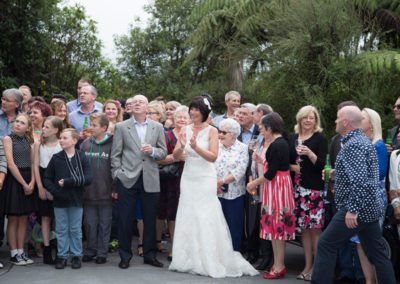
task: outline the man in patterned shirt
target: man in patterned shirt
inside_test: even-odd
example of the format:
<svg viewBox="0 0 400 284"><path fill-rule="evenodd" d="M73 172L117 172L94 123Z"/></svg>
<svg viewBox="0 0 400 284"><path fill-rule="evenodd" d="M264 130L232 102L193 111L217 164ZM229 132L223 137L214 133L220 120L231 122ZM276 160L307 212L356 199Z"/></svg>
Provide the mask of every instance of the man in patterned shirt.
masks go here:
<svg viewBox="0 0 400 284"><path fill-rule="evenodd" d="M383 206L382 201L379 197L378 175L378 164L376 152L371 142L363 133L361 129L362 114L359 108L355 106L345 106L337 112L336 130L342 137L342 148L338 155L336 163L335 200L338 207L338 212L333 218L331 222L322 235L318 244L318 250L312 276L312 283L332 283L337 252L353 235L358 234L364 249L370 260L375 265L379 283L396 283L393 268L385 252L382 235L378 220L383 215Z"/></svg>

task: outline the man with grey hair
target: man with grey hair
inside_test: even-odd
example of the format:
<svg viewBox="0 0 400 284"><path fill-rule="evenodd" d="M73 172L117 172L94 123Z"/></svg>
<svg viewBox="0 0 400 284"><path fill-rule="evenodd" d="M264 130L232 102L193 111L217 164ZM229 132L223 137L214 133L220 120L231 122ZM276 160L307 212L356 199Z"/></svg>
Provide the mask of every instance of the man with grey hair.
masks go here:
<svg viewBox="0 0 400 284"><path fill-rule="evenodd" d="M337 111L336 130L342 137L342 147L337 157L335 172L335 199L338 211L322 234L318 243L317 255L314 264L311 283L331 283L333 279L337 252L353 235L358 234L362 245L369 259L375 266L379 283L391 284L396 282L392 265L386 254L381 230L379 224L379 219L384 215L384 206L383 201L380 197L378 162L376 151L370 140L364 134L361 128L362 114L359 108L355 106L346 106Z"/></svg>
<svg viewBox="0 0 400 284"><path fill-rule="evenodd" d="M87 85L91 85L90 81L86 79L82 78L78 81L77 90L77 99L74 100L67 103L67 107L68 113L71 113L76 110L81 106L80 97L81 91L83 86ZM103 108L103 104L99 102L95 101L95 104L98 109L102 109Z"/></svg>
<svg viewBox="0 0 400 284"><path fill-rule="evenodd" d="M97 107L95 103L97 95L97 91L95 87L87 84L81 88L80 97L80 106L74 111L69 115L70 123L80 134L84 128L88 127L89 118L92 113L102 112L102 109Z"/></svg>
<svg viewBox="0 0 400 284"><path fill-rule="evenodd" d="M226 113L222 115L217 116L213 119L214 121L214 125L218 128L221 121L228 118L234 118L235 116L234 112L240 105L241 96L239 92L235 91L230 91L225 94L225 102L227 109Z"/></svg>
<svg viewBox="0 0 400 284"><path fill-rule="evenodd" d="M261 121L262 117L267 114L272 113L273 111L272 107L267 104L264 104L262 103L257 105L253 115L253 122L258 125Z"/></svg>
<svg viewBox="0 0 400 284"><path fill-rule="evenodd" d="M3 92L1 100L2 102L0 113L0 138L2 139L6 136L10 134L12 129L12 125L15 119L19 112L21 105L23 101L23 95L21 91L17 89L13 88L14 89L8 89Z"/></svg>
<svg viewBox="0 0 400 284"><path fill-rule="evenodd" d="M259 133L258 126L258 125L254 123L253 118L254 113L256 109L255 105L251 103L245 103L243 104L242 104L238 112L238 121L241 127L241 132L238 138L238 140L242 142L247 145L248 145L251 139L253 139L257 138Z"/></svg>

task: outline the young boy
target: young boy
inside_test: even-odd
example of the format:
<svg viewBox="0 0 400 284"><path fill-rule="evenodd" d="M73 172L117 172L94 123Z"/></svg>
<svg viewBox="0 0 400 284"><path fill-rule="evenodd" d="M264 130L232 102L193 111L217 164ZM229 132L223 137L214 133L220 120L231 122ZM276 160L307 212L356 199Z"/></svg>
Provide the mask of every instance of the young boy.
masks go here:
<svg viewBox="0 0 400 284"><path fill-rule="evenodd" d="M60 136L60 145L63 150L52 156L45 173L43 182L45 187L53 196L55 221L56 226L57 246L58 249L55 269L62 269L66 266L69 254L72 255L71 268L78 269L82 266L80 258L82 254L82 218L83 210L82 208L84 187L91 183L92 179L92 175L89 163L84 154L80 151L74 148L79 139L79 135L75 129L69 128L63 130Z"/></svg>
<svg viewBox="0 0 400 284"><path fill-rule="evenodd" d="M111 134L106 133L109 123L108 119L105 113L95 113L90 116L90 125L89 130L92 136L86 139L81 145L81 151L84 152L89 161L93 175L96 177L90 185L85 187L84 200L84 227L87 239L87 244L82 261L87 262L91 261L96 258L96 264L102 264L106 262L108 249L108 244L110 236L112 219L112 200L111 196L113 191L113 183L110 166L110 157L113 138Z"/></svg>

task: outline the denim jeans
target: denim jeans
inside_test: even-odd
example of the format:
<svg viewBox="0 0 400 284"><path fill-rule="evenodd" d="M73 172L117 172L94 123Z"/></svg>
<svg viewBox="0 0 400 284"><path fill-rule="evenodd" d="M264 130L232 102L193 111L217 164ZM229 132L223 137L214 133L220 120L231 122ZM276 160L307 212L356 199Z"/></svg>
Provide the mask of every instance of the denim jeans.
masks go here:
<svg viewBox="0 0 400 284"><path fill-rule="evenodd" d="M82 256L82 223L83 207L70 207L68 208L54 208L56 229L57 245L58 252L57 255L60 258L68 258L69 254L73 256Z"/></svg>
<svg viewBox="0 0 400 284"><path fill-rule="evenodd" d="M385 252L381 230L379 226L378 220L370 223L363 223L358 220L358 225L356 228L352 229L347 228L345 221L345 216L347 212L344 210L339 210L321 236L318 245L318 250L314 265L312 276L312 283L331 283L333 282L337 251L348 241L351 236L358 234L364 249L368 257L375 266L379 283L391 284L395 284L396 282L392 265Z"/></svg>

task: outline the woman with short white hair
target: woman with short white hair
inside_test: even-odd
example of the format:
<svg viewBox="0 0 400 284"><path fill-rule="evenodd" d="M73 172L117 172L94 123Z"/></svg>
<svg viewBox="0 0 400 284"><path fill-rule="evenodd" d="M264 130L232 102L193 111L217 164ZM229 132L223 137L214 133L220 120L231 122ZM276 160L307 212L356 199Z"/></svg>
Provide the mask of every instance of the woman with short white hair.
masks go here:
<svg viewBox="0 0 400 284"><path fill-rule="evenodd" d="M222 209L231 234L233 247L235 251L239 251L241 245L244 222L244 209L245 203L246 181L245 175L249 157L248 154L248 147L243 143L237 140L241 130L239 123L233 119L229 118L222 121L219 126L219 146L218 157L215 163L218 180L217 186L218 196L221 203Z"/></svg>

